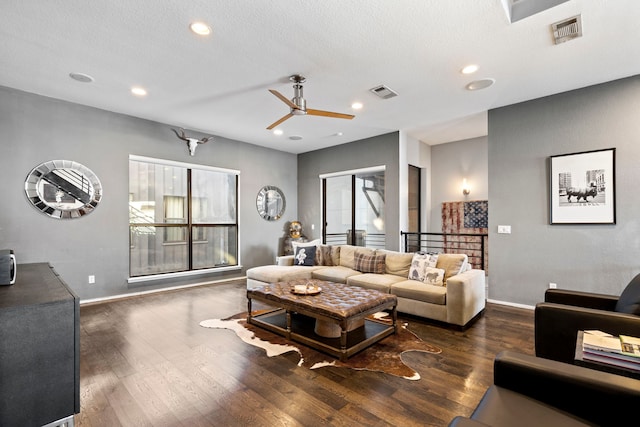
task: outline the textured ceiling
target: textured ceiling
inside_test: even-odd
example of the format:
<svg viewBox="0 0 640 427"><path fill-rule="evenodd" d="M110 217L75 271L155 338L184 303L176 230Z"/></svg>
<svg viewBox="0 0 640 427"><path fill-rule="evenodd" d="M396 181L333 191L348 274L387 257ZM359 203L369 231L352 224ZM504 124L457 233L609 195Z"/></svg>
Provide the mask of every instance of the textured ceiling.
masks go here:
<svg viewBox="0 0 640 427"><path fill-rule="evenodd" d="M0 85L109 110L294 153L299 153L398 130L427 143L434 144L486 135L489 109L638 74L640 70L640 0L571 0L511 24L506 8L507 0L326 0L322 1L174 0L129 0L89 1L3 0L0 9ZM288 76L296 72L308 77L303 89L308 108L355 114L354 120L296 115L281 125L284 135L276 136L265 128L290 110L267 89L275 89L290 98L294 95ZM553 42L550 24L581 13L585 36L557 46ZM206 39L189 32L188 26L194 20L206 21L214 32ZM490 88L474 92L465 91L465 84L480 78L494 78L497 82ZM383 101L368 90L384 83L400 96ZM94 83L80 83L68 77L71 72L87 73L95 78ZM145 98L134 98L129 91L132 85L144 86L149 92ZM481 66L474 76L461 75L460 69L471 62ZM350 106L355 100L364 103L364 109L355 112ZM289 140L292 135L303 136L302 141ZM176 138L168 127L167 138Z"/></svg>

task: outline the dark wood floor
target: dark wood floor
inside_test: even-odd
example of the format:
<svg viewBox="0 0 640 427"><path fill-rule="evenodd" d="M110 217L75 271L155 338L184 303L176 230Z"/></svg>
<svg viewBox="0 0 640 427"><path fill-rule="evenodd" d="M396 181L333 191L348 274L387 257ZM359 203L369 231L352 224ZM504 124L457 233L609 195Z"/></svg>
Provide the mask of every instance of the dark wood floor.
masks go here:
<svg viewBox="0 0 640 427"><path fill-rule="evenodd" d="M514 349L533 355L533 311L489 304L484 315L470 328L463 332L444 327L413 317L399 315L419 337L444 349L437 355L414 352L405 354L404 360L420 373L421 380L411 381L380 373L327 367L314 370L298 367L296 354L267 358L263 350L243 343L232 331L201 328L199 322L206 319L228 317L246 309L245 284L241 281L149 295L81 307L81 412L75 420L78 426L309 426L323 425L357 426L446 426L455 415L469 415L492 380L492 364L494 356L503 349Z"/></svg>

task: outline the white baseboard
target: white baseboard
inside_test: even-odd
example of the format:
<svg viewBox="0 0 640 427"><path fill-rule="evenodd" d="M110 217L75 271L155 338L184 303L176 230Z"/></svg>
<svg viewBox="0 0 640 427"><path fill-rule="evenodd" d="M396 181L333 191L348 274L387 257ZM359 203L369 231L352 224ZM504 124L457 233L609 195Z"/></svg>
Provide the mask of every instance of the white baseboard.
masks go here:
<svg viewBox="0 0 640 427"><path fill-rule="evenodd" d="M103 302L122 299L138 296L169 291L214 284L219 284L234 281L246 279L246 276L240 277L202 282L198 283L176 286L156 289L123 294L116 295L112 296L80 300L80 305L90 304Z"/></svg>
<svg viewBox="0 0 640 427"><path fill-rule="evenodd" d="M535 308L535 306L533 306L521 304L509 302L490 299L487 299L487 302L503 305L532 310L536 309Z"/></svg>

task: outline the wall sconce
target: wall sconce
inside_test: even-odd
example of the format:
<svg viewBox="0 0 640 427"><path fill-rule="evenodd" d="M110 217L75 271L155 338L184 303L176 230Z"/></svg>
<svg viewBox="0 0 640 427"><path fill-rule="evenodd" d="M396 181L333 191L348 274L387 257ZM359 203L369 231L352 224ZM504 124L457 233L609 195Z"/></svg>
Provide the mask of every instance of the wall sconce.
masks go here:
<svg viewBox="0 0 640 427"><path fill-rule="evenodd" d="M467 178L463 179L462 188L462 192L464 196L468 196L470 193L470 188L467 182Z"/></svg>

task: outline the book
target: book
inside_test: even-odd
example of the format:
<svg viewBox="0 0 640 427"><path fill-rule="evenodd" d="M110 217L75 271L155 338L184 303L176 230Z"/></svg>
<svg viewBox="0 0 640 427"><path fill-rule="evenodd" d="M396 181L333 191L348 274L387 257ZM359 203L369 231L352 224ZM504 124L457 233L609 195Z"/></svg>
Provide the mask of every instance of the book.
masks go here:
<svg viewBox="0 0 640 427"><path fill-rule="evenodd" d="M593 361L625 368L640 372L640 339L634 337L624 336L617 337L604 332L595 330L596 331L584 331L582 347L583 353L582 358L586 361Z"/></svg>
<svg viewBox="0 0 640 427"><path fill-rule="evenodd" d="M594 351L584 350L582 358L585 361L597 362L613 366L625 368L640 373L640 359L628 359L616 357L614 353L610 353Z"/></svg>
<svg viewBox="0 0 640 427"><path fill-rule="evenodd" d="M620 335L620 339L621 343L622 351L623 354L632 356L640 359L640 338L633 337L625 335Z"/></svg>
<svg viewBox="0 0 640 427"><path fill-rule="evenodd" d="M588 349L606 352L622 354L622 347L620 339L621 338L599 331L588 330L583 332L583 349Z"/></svg>

